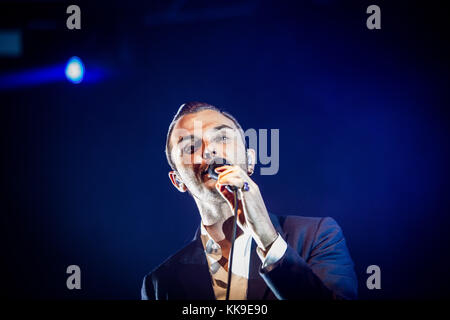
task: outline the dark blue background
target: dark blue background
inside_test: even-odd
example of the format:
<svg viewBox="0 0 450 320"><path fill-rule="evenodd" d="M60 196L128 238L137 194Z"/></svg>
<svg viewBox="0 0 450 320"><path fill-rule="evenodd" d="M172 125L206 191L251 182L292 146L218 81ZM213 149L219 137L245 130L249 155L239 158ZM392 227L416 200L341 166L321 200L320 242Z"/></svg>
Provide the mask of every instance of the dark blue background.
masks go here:
<svg viewBox="0 0 450 320"><path fill-rule="evenodd" d="M230 111L245 128L280 129L280 170L276 176L255 176L269 210L273 213L335 218L342 228L358 273L361 299L448 298L449 226L449 189L448 36L443 29L447 19L439 1L416 5L409 1L350 2L351 1L305 1L300 4L264 1L187 1L180 11L197 13L195 21L153 20L155 13L165 12L169 5L161 0L140 5L112 1L100 6L81 1L82 31L65 30L65 2L35 2L19 7L12 4L3 11L2 26L24 30L24 54L18 59L0 59L1 74L64 62L74 54L84 59L87 71L100 66L105 71L103 80L73 85L65 81L0 91L0 110L2 189L1 198L2 296L17 298L110 298L139 299L142 277L192 238L200 219L190 195L177 193L166 176L169 168L164 155L165 134L172 117L181 103L193 100L205 101ZM366 6L376 3L382 8L382 30L366 29ZM82 291L66 289L66 266L78 264L82 271ZM369 291L365 286L367 265L380 265L382 289ZM244 10L234 9L220 18L221 8L234 5L244 6ZM197 14L209 8L217 16Z"/></svg>

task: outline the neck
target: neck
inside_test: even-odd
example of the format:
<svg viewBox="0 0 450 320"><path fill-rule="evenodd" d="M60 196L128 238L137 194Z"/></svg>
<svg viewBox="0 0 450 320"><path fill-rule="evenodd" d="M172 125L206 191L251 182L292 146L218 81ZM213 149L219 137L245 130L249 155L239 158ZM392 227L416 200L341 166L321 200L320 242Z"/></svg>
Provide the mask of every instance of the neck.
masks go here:
<svg viewBox="0 0 450 320"><path fill-rule="evenodd" d="M198 200L196 201L202 221L202 223L210 236L214 241L220 244L226 244L230 241L232 236L233 223L233 213L229 206L226 202L213 203L203 202ZM237 231L236 237L241 233L239 227Z"/></svg>

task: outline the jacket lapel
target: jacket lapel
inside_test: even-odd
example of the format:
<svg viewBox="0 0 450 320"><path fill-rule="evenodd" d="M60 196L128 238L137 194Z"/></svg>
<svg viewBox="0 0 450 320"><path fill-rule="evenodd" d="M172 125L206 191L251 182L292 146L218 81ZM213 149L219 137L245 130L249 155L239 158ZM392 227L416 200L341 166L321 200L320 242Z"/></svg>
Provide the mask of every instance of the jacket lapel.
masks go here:
<svg viewBox="0 0 450 320"><path fill-rule="evenodd" d="M267 295L268 295L270 290L262 278L259 273L262 263L256 251L256 243L253 239L252 241L251 254L250 258L249 275L247 293L247 300L264 300Z"/></svg>
<svg viewBox="0 0 450 320"><path fill-rule="evenodd" d="M198 228L194 238L190 244L186 248L185 252L180 258L179 262L182 266L175 269L175 275L176 281L173 281L174 285L179 286L179 288L173 288L174 292L180 292L180 296L182 299L205 300L214 300L215 298L207 262L200 236L200 228Z"/></svg>
<svg viewBox="0 0 450 320"><path fill-rule="evenodd" d="M183 266L180 268L175 268L174 275L174 284L180 288L174 288L173 292L179 292L181 299L206 300L215 300L215 295L212 286L212 281L200 236L200 227L198 227L193 240L186 248L184 254L179 257L179 262ZM256 242L252 239L247 296L247 300L256 300L277 299L271 291L259 273L262 263L256 251ZM285 235L278 220L277 216L270 214L269 215L276 230L284 237Z"/></svg>

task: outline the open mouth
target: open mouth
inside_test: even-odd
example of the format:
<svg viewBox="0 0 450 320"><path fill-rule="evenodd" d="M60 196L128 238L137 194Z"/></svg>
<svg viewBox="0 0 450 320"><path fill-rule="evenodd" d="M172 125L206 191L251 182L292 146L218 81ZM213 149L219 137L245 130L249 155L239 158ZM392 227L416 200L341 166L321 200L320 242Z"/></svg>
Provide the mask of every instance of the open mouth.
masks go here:
<svg viewBox="0 0 450 320"><path fill-rule="evenodd" d="M200 175L202 179L202 180L206 180L211 179L211 178L208 173L208 167L207 167L202 171L201 171Z"/></svg>

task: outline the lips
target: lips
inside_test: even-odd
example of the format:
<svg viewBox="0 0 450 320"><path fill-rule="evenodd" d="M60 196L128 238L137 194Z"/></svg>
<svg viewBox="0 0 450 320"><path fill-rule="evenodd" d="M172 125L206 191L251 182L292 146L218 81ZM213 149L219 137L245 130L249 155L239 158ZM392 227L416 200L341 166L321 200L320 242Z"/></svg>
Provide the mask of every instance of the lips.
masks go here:
<svg viewBox="0 0 450 320"><path fill-rule="evenodd" d="M210 179L209 175L208 174L208 167L207 165L205 169L200 172L200 177L201 175L202 180L206 180Z"/></svg>

